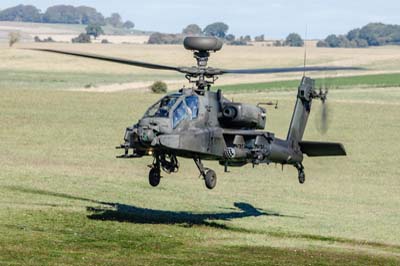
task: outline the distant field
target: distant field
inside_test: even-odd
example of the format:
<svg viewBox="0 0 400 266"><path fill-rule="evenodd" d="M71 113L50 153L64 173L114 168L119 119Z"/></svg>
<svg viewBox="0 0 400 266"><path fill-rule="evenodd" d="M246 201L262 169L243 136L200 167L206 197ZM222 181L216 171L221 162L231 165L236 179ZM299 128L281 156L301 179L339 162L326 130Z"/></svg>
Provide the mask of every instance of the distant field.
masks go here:
<svg viewBox="0 0 400 266"><path fill-rule="evenodd" d="M150 187L147 181L149 158L122 161L114 157L121 152L114 149L122 140L125 127L134 124L150 105L162 96L139 90L132 90L109 93L96 92L94 88L109 84L180 79L179 74L148 70L58 55L8 48L0 46L0 195L0 265L303 265L400 265L399 170L400 158L397 141L399 133L400 93L397 75L386 74L400 70L400 55L398 46L373 49L331 49L311 50L310 60L312 64L361 65L374 70L353 73L356 77L343 77L346 73L312 75L336 86L346 85L346 89L332 89L329 93L330 129L326 135L320 135L316 129L321 104L315 101L305 136L306 140L339 141L344 143L349 156L340 158L305 158L307 181L303 186L297 183L297 172L293 167L267 166L232 168L228 174L216 162L206 162L206 166L215 169L219 177L216 190L206 190L193 161L181 160L180 173L165 176L157 188ZM281 138L286 135L292 112L298 83L302 74L231 77L221 77L220 84L245 83L263 83L225 88L227 98L255 104L267 100L279 100L279 109L269 108L267 128ZM232 68L301 65L303 49L256 47L228 47L211 58L211 65ZM191 53L176 46L115 45L79 45L55 44L47 47L96 53L164 64L185 65L193 59ZM293 90L258 91L279 86ZM78 87L93 93L75 91ZM369 73L376 76L358 77ZM33 47L26 43L18 47ZM245 91L258 86L256 91Z"/></svg>
<svg viewBox="0 0 400 266"><path fill-rule="evenodd" d="M0 21L0 42L7 42L9 32L18 32L22 35L23 41L32 41L36 35L42 39L51 37L58 42L71 42L71 39L79 35L80 33L85 32L86 25L68 24L58 24L36 23L14 22L10 22ZM105 35L100 37L93 42L101 42L102 39L107 39L113 43L137 43L142 44L147 42L150 33L145 31L135 30L129 31L125 29L115 28L111 26L103 26L103 28Z"/></svg>
<svg viewBox="0 0 400 266"><path fill-rule="evenodd" d="M58 76L72 81L64 84L63 88L84 88L88 84L93 84L94 87L112 83L127 83L160 80L176 80L179 85L170 89L177 89L187 83L181 74L165 71L155 71L85 59L47 53L7 48L6 45L0 45L0 71L4 73L3 86L8 82L8 78L13 75L22 75L34 72L40 79L34 78L31 86L35 87L38 80L43 80L43 84L50 80L48 86L52 87L51 76ZM367 71L360 71L312 73L308 73L311 77L327 79L330 77L335 78L352 75L370 75L400 72L400 47L382 47L366 49L332 49L310 48L309 53L308 65L326 65L361 66L367 68ZM181 46L145 45L133 44L115 45L88 44L28 44L18 44L15 48L30 48L35 47L84 52L177 66L190 66L195 64L191 52L184 50ZM210 66L225 68L246 68L302 66L304 49L299 48L249 47L237 47L227 46L221 51L211 55ZM302 73L291 73L289 74L259 75L231 75L221 76L216 86L253 83L267 83L277 81L300 80ZM282 84L286 86L298 83L294 81Z"/></svg>

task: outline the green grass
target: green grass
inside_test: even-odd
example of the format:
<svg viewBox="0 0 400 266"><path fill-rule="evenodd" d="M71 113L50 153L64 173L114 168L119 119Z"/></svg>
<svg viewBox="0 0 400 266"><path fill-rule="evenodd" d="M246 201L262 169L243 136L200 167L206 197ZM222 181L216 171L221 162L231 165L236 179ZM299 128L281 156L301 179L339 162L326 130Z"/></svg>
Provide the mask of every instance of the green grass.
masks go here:
<svg viewBox="0 0 400 266"><path fill-rule="evenodd" d="M311 249L238 246L224 246L202 245L206 238L213 234L218 235L218 229L209 229L202 226L188 227L177 227L153 225L145 226L140 224L97 221L90 220L80 213L76 213L56 210L49 210L45 212L27 211L21 216L10 210L8 220L1 223L1 227L7 230L6 238L0 239L0 265L216 265L290 265L396 265L399 261L395 258L347 252L339 252L325 249L319 250Z"/></svg>
<svg viewBox="0 0 400 266"><path fill-rule="evenodd" d="M400 87L400 73L395 73L393 74L387 74L365 75L361 76L339 77L326 78L322 79L320 78L316 79L316 85L319 86L331 88L356 87ZM260 83L237 84L233 85L219 86L220 89L227 92L247 92L254 91L277 90L284 90L296 88L299 84L299 80L287 80L285 81L281 81Z"/></svg>
<svg viewBox="0 0 400 266"><path fill-rule="evenodd" d="M398 147L395 143L399 130L397 114L400 110L400 90L396 88L377 90L335 90L329 95L332 113L331 128L327 136L320 136L316 130L318 103L315 104L305 136L309 140L342 141L349 154L346 158L305 159L307 181L303 186L297 183L296 169L270 166L231 168L227 174L215 162L206 162L206 166L216 170L219 177L217 188L212 191L206 189L192 161L181 160L181 172L173 175L165 175L159 187L151 188L147 182L149 158L133 160L119 160L114 158L119 152L113 148L121 142L125 127L137 121L148 106L161 96L148 93L129 92L109 93L90 93L53 90L61 86L56 82L53 87L39 90L33 89L1 90L0 119L0 195L0 265L238 265L398 265L400 261L400 240L398 210L400 180ZM293 108L295 91L291 93L264 93L235 95L235 100L253 103L268 98L279 99L280 108L269 112L268 129L280 136L285 135ZM18 82L10 80L10 86L18 87ZM76 76L66 76L67 82ZM53 84L50 78L46 83Z"/></svg>
<svg viewBox="0 0 400 266"><path fill-rule="evenodd" d="M5 64L0 72L0 196L0 265L276 265L399 265L400 259L400 223L398 213L400 174L397 166L400 162L396 141L400 129L397 116L400 110L400 79L398 74L387 74L318 80L332 87L345 87L347 90L332 90L328 96L332 115L329 134L322 136L316 131L319 104L315 102L305 138L309 140L339 141L344 143L348 154L346 158L305 159L307 182L302 186L297 183L296 169L270 166L231 168L228 174L215 162L206 162L206 166L215 169L219 177L217 188L212 191L206 190L192 161L180 159L181 169L179 173L165 176L158 188L149 187L147 180L149 158L133 160L119 160L114 157L120 153L113 148L122 141L125 127L133 124L160 95L130 91L114 93L89 93L64 90L104 84L152 80L155 76L125 72L121 74L79 71L66 71L62 72L27 70L22 62L19 67L11 71ZM299 80L226 86L222 89L237 101L255 103L269 99L279 100L279 110L269 109L267 128L281 138L285 136L294 104L295 91ZM275 88L273 93L252 93ZM251 91L236 96L228 93ZM165 73L165 79L176 77ZM16 64L24 58L15 57ZM373 87L392 87L379 90Z"/></svg>
<svg viewBox="0 0 400 266"><path fill-rule="evenodd" d="M79 89L95 87L99 85L144 81L154 81L154 75L134 74L115 74L84 72L50 72L38 71L16 70L11 71L5 70L0 70L0 75L1 79L0 84L0 90L5 89L67 89L72 88ZM156 78L166 80L171 79L171 75L165 75L165 76L158 74Z"/></svg>

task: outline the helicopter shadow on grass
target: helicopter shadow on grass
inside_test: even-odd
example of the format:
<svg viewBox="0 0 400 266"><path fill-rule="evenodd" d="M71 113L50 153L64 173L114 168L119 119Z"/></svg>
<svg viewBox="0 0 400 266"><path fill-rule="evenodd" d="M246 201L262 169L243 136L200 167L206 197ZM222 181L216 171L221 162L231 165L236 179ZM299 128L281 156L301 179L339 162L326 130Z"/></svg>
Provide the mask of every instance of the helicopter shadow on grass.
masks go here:
<svg viewBox="0 0 400 266"><path fill-rule="evenodd" d="M87 210L93 213L87 217L91 218L89 219L137 223L140 224L180 224L189 227L195 225L203 225L225 229L231 229L226 225L215 221L232 221L230 220L249 217L270 216L278 217L301 218L296 216L283 215L277 212L266 211L256 208L249 203L241 202L234 202L234 211L226 212L196 213L185 211L177 211L159 210L137 207L132 205L128 205L117 203L107 204L108 208L98 208L88 207Z"/></svg>
<svg viewBox="0 0 400 266"><path fill-rule="evenodd" d="M227 208L231 211L227 212L195 213L188 211L178 211L160 210L138 207L138 206L100 201L71 195L64 193L21 187L9 186L8 189L25 193L50 196L67 199L83 201L99 205L95 207L89 206L85 207L89 213L87 217L92 220L109 221L126 222L140 224L159 224L182 225L188 227L195 225L203 225L223 229L244 231L241 229L234 229L225 224L220 221L229 221L249 217L258 217L263 216L292 218L303 219L298 216L284 215L276 212L259 209L248 203L242 202L234 202L234 208Z"/></svg>

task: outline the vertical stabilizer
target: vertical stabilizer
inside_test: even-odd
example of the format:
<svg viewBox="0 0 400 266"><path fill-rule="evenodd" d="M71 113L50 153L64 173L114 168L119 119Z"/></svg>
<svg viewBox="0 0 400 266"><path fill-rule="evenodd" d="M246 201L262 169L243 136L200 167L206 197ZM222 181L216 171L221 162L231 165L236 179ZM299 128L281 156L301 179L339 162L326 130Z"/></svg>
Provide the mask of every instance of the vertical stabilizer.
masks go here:
<svg viewBox="0 0 400 266"><path fill-rule="evenodd" d="M303 137L311 107L312 99L315 93L314 87L315 83L315 80L304 76L298 89L298 93L293 115L291 121L287 137L287 140L291 143L297 143L301 141Z"/></svg>

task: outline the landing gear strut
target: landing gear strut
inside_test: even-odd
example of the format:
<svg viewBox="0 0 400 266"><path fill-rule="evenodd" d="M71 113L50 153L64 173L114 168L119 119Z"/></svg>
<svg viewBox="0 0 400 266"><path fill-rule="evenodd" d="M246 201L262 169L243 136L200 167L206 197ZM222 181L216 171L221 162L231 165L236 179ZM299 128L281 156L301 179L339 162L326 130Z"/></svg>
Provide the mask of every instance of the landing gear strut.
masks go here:
<svg viewBox="0 0 400 266"><path fill-rule="evenodd" d="M305 181L305 177L304 168L302 164L300 163L296 164L295 166L298 171L298 179L300 184L303 184Z"/></svg>
<svg viewBox="0 0 400 266"><path fill-rule="evenodd" d="M194 161L205 181L205 184L208 189L212 189L216 186L217 178L215 171L211 170L213 169L205 168L203 165L200 159L201 158L194 158Z"/></svg>

